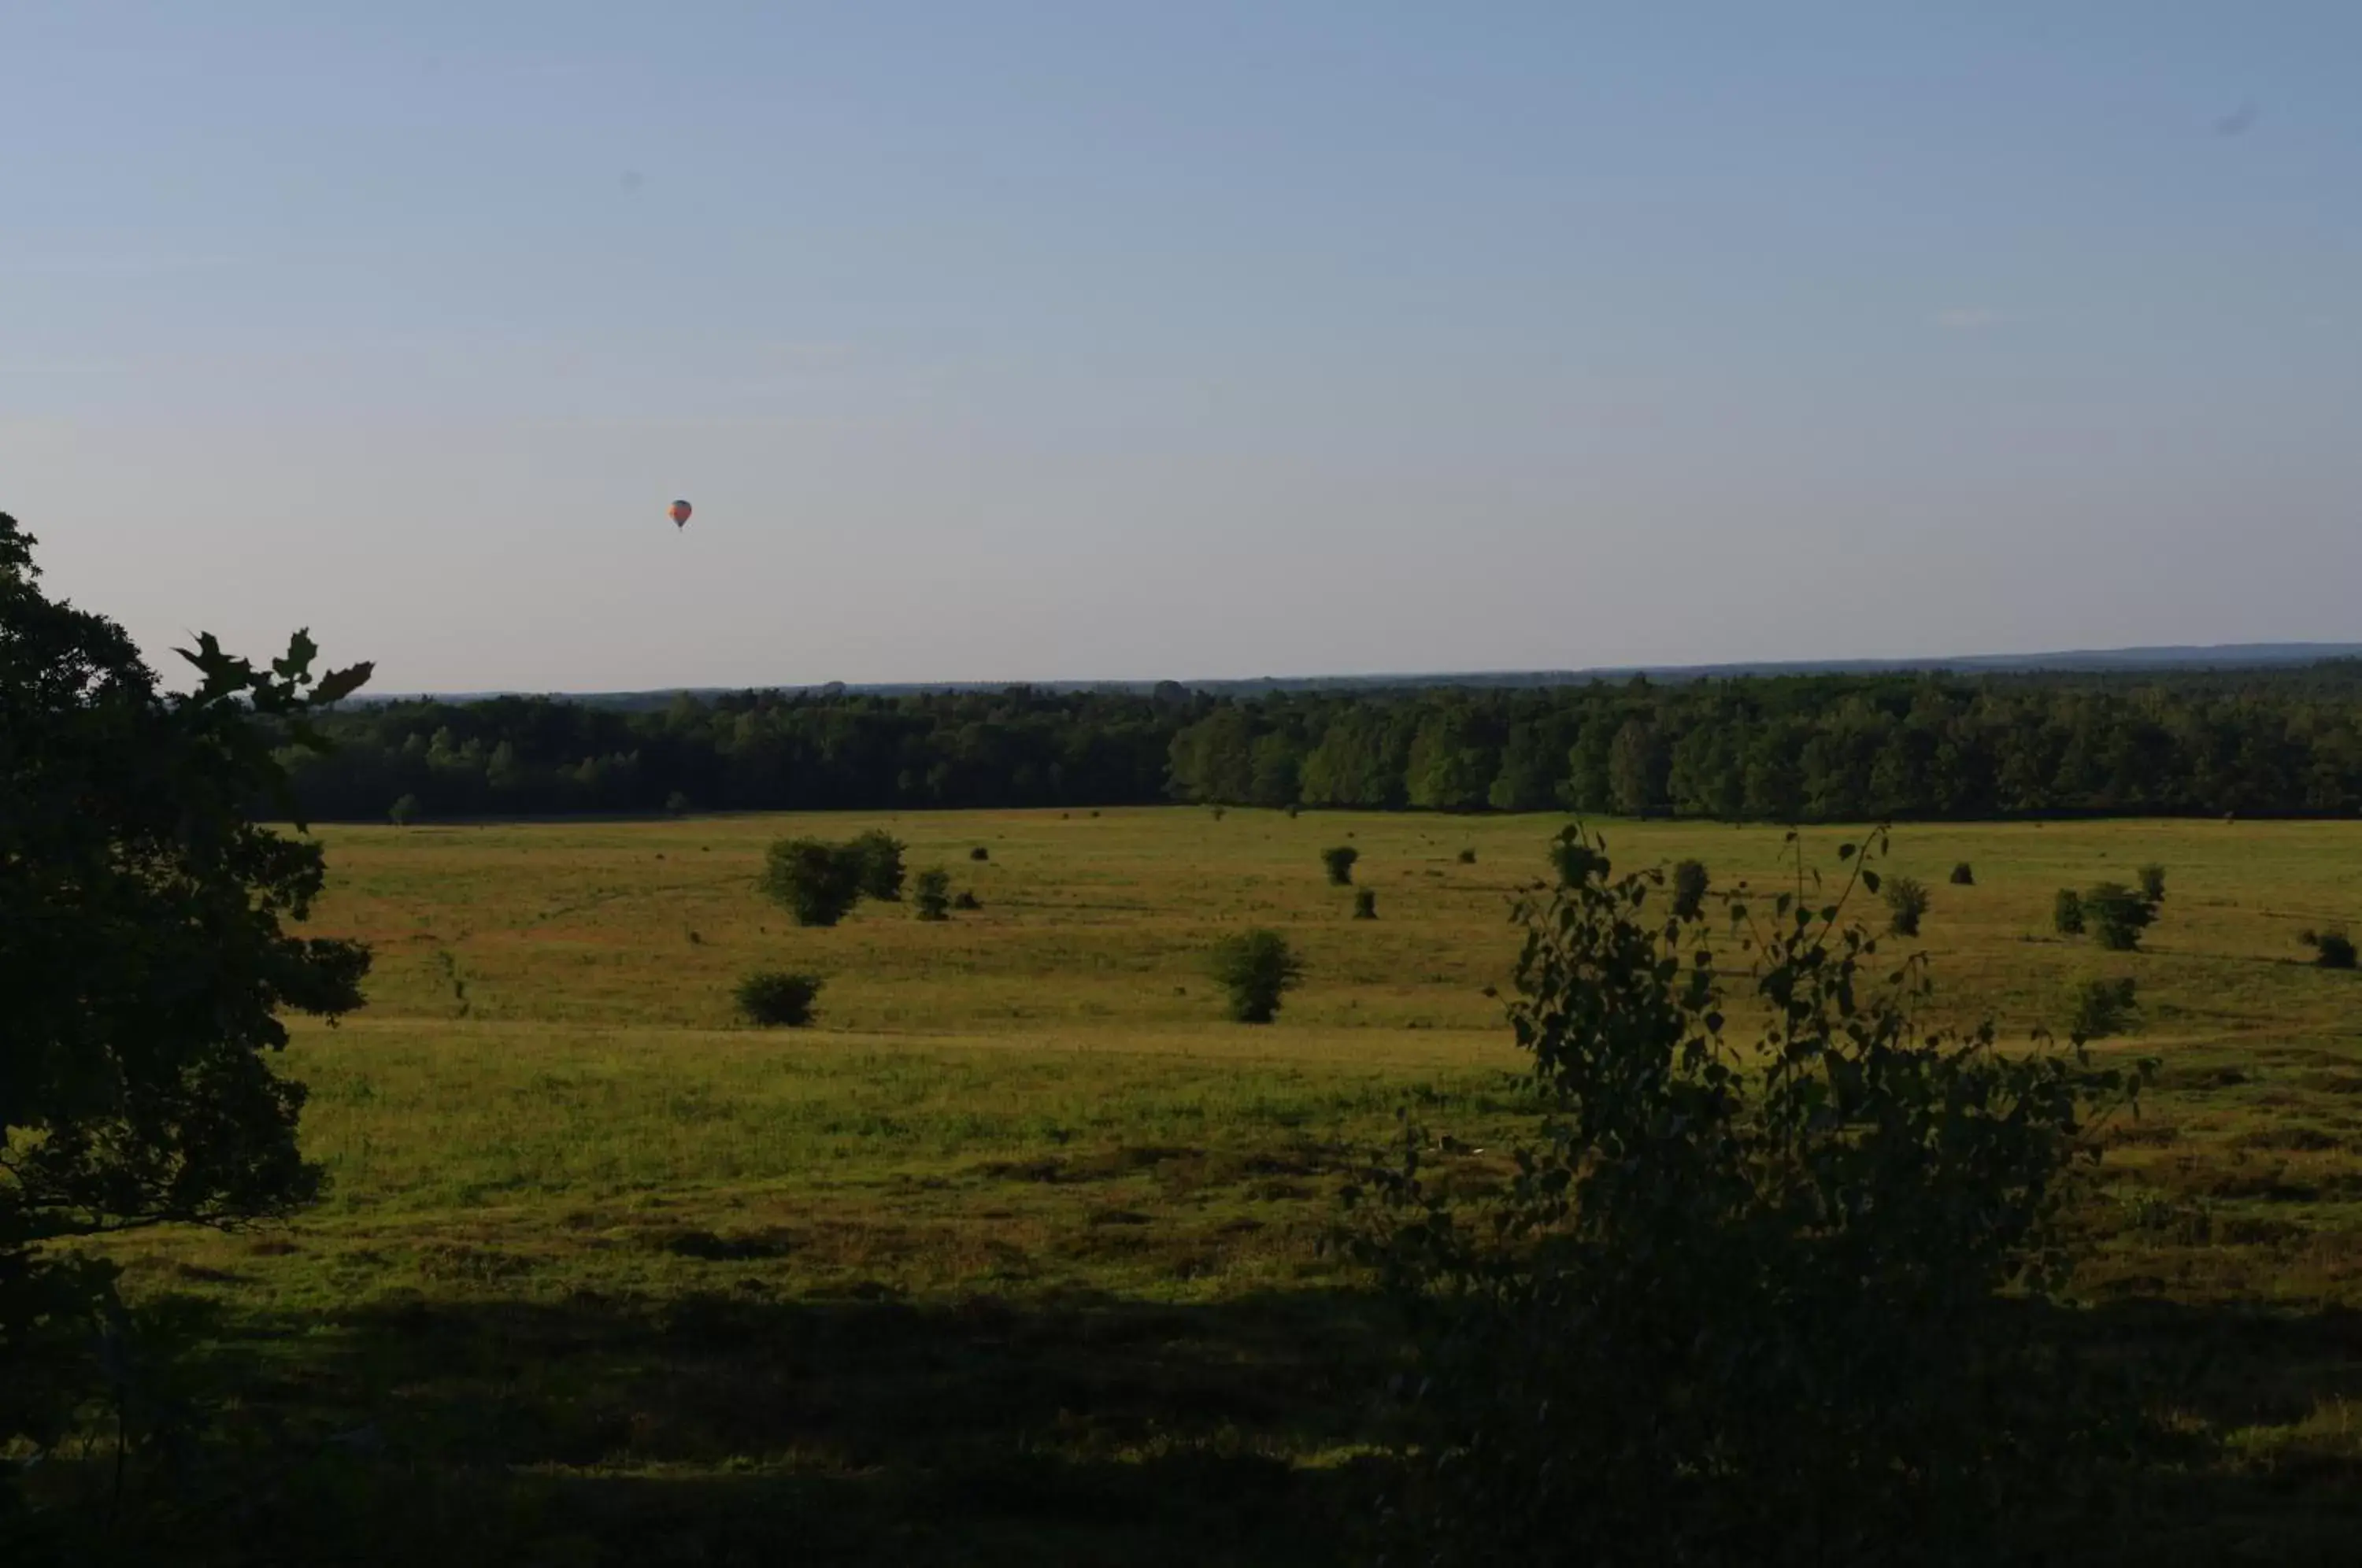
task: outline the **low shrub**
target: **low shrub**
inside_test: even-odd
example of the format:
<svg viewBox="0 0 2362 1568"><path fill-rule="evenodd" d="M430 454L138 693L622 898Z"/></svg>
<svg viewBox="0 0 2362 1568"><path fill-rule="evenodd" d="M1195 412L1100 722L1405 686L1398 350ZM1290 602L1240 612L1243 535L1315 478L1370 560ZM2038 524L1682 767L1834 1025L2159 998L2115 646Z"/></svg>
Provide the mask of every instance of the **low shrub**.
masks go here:
<svg viewBox="0 0 2362 1568"><path fill-rule="evenodd" d="M2314 950L2314 964L2322 968L2350 970L2356 966L2356 946L2343 929L2333 927L2318 932L2309 930L2300 934L2300 942Z"/></svg>
<svg viewBox="0 0 2362 1568"><path fill-rule="evenodd" d="M2116 882L2103 882L2083 892L2080 901L2086 926L2103 947L2114 951L2133 951L2138 948L2141 933L2155 919L2156 904L2145 896Z"/></svg>
<svg viewBox="0 0 2362 1568"><path fill-rule="evenodd" d="M2136 1006L2136 983L2132 977L2088 979L2078 988L2070 1013L2070 1029L2071 1037L2081 1040L2103 1039L2125 1032L2134 1024Z"/></svg>
<svg viewBox="0 0 2362 1568"><path fill-rule="evenodd" d="M1329 881L1333 885L1348 885L1352 882L1353 868L1359 857L1359 850L1350 845L1339 845L1321 851L1321 857Z"/></svg>
<svg viewBox="0 0 2362 1568"><path fill-rule="evenodd" d="M1229 936L1217 943L1209 955L1209 974L1227 991L1230 1017L1244 1023L1270 1023L1279 1008L1285 993L1300 984L1304 966L1283 937L1276 932L1258 928Z"/></svg>
<svg viewBox="0 0 2362 1568"><path fill-rule="evenodd" d="M950 899L948 873L941 867L931 867L919 873L915 880L913 900L916 917L921 921L938 922L947 920Z"/></svg>
<svg viewBox="0 0 2362 1568"><path fill-rule="evenodd" d="M736 988L735 998L740 1013L750 1021L764 1027L800 1027L811 1022L815 1001L823 983L821 978L810 975L780 971L762 971L745 977Z"/></svg>
<svg viewBox="0 0 2362 1568"><path fill-rule="evenodd" d="M1973 869L1969 862L1957 862L1950 872L1948 881L1955 886L1974 886Z"/></svg>
<svg viewBox="0 0 2362 1568"><path fill-rule="evenodd" d="M1885 879L1882 893L1889 912L1888 928L1894 935L1915 937L1919 934L1921 922L1931 906L1931 897L1923 885L1908 876L1896 876Z"/></svg>
<svg viewBox="0 0 2362 1568"><path fill-rule="evenodd" d="M1375 920L1375 894L1374 889L1361 889L1356 890L1354 899L1353 918L1357 920Z"/></svg>

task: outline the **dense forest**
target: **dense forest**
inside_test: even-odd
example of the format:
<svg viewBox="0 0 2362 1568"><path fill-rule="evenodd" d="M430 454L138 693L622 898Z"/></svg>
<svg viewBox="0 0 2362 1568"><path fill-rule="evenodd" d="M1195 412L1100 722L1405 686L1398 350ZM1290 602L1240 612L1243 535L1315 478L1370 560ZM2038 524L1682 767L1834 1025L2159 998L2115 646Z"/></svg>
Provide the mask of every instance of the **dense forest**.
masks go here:
<svg viewBox="0 0 2362 1568"><path fill-rule="evenodd" d="M1523 690L1465 688L1214 696L1168 685L1151 692L740 693L637 711L542 697L352 705L326 718L332 755L290 755L300 804L315 819L355 820L706 810L1103 806L1161 801L1475 812L1554 810L1779 821L2114 813L2332 815L2362 810L2362 662L2291 669L2130 675L1791 676L1653 683L1645 679Z"/></svg>

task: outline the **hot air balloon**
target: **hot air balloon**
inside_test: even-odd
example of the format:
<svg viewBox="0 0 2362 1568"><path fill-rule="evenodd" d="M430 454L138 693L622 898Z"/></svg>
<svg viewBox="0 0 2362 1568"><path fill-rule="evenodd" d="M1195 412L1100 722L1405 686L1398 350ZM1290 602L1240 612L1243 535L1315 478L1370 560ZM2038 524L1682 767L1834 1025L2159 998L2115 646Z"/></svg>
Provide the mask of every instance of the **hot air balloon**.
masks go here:
<svg viewBox="0 0 2362 1568"><path fill-rule="evenodd" d="M676 500L669 507L668 513L676 525L677 530L685 525L692 512L691 504L684 500Z"/></svg>

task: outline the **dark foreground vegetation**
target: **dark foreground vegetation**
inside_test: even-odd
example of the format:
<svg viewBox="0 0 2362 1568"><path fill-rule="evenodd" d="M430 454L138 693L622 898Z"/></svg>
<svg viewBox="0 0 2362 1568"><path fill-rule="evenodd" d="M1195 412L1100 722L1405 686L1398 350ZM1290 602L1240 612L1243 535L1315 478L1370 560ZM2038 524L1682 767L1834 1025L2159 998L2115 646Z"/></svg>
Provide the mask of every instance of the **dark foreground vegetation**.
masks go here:
<svg viewBox="0 0 2362 1568"><path fill-rule="evenodd" d="M340 712L324 721L337 751L293 759L300 800L315 818L372 821L599 812L1107 806L1175 800L1237 805L1576 812L1783 822L1981 818L2054 814L2342 814L2362 808L2362 663L2233 674L1760 677L1677 684L1604 684L1518 691L1466 689L1217 697L1183 691L903 695L747 693L641 712L539 697L389 704Z"/></svg>

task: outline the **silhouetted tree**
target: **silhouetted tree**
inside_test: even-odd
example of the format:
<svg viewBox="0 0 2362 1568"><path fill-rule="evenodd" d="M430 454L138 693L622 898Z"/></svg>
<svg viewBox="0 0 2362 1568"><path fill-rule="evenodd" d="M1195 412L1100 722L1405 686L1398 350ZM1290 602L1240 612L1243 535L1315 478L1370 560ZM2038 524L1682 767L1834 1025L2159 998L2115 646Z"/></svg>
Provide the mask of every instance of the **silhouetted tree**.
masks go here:
<svg viewBox="0 0 2362 1568"><path fill-rule="evenodd" d="M1893 961L1844 910L1849 894L1726 899L1746 955L1727 969L1707 918L1662 919L1663 871L1612 877L1603 845L1571 833L1557 860L1580 874L1528 907L1511 1021L1541 1108L1507 1179L1464 1163L1449 1136L1407 1124L1397 1152L1345 1195L1361 1215L1352 1251L1403 1308L1416 1362L1395 1377L1407 1390L1383 1561L1440 1565L1584 1562L1747 1568L1926 1561L1934 1540L1945 1562L2004 1562L2021 1501L2047 1496L2110 1460L2111 1420L2070 1358L2029 1332L2025 1300L2063 1286L2073 1233L2063 1223L2077 1166L2098 1156L2090 1120L2137 1082L2070 1050L2000 1051L1990 1023L1965 1034L1929 1029L1917 1014L1929 988L1918 960ZM1764 1020L1759 1039L1727 1040L1732 1017Z"/></svg>
<svg viewBox="0 0 2362 1568"><path fill-rule="evenodd" d="M1344 886L1352 883L1353 868L1359 857L1358 848L1349 845L1340 845L1322 850L1321 856L1329 882L1333 885Z"/></svg>
<svg viewBox="0 0 2362 1568"><path fill-rule="evenodd" d="M326 877L320 846L257 825L251 805L294 813L278 750L318 747L312 714L364 684L367 664L315 678L315 645L299 631L284 657L259 670L204 635L184 654L199 678L189 696L165 695L119 625L42 594L28 535L0 513L0 1447L55 1442L86 1389L77 1382L98 1321L112 1313L114 1265L56 1243L164 1223L225 1224L293 1211L317 1193L322 1173L301 1156L295 1131L305 1091L267 1062L287 1042L285 1013L336 1017L359 1006L369 952L354 941L296 938L283 925L306 919ZM0 1514L6 1511L11 1466L0 1466Z"/></svg>

